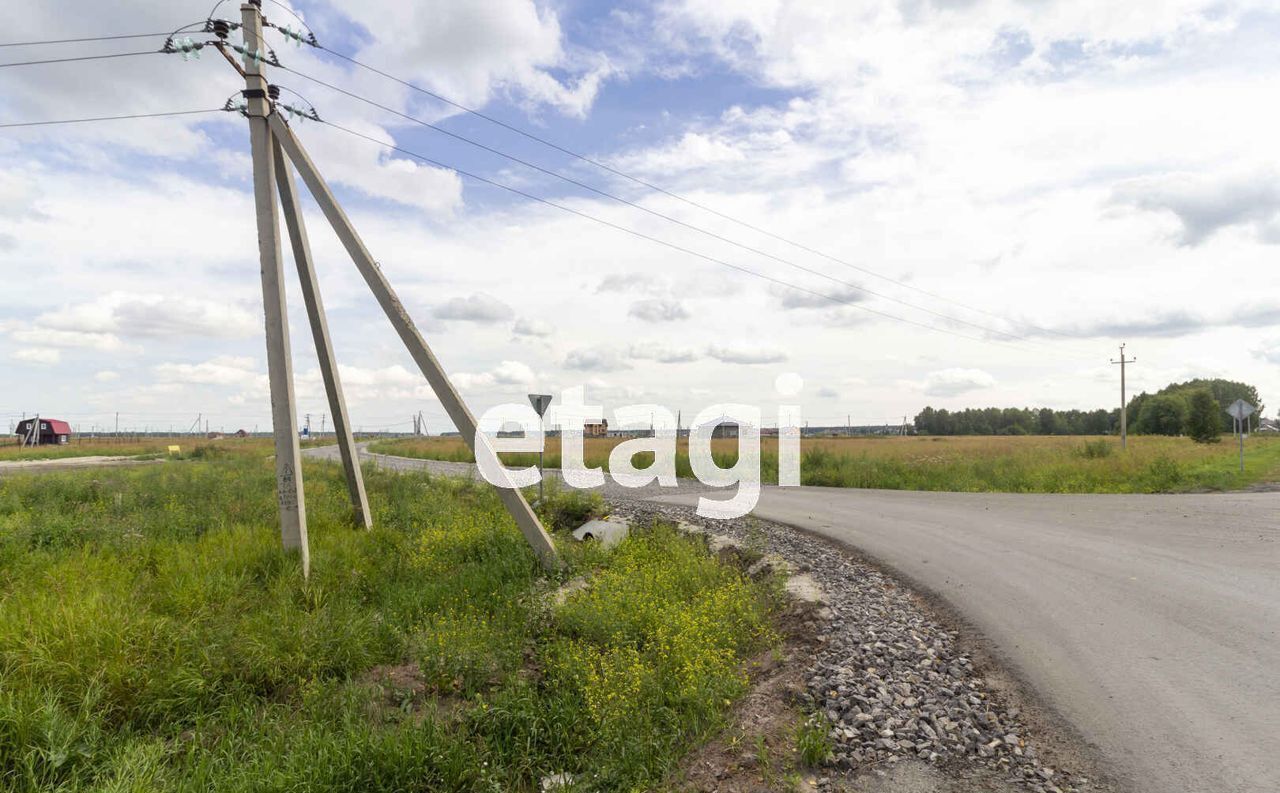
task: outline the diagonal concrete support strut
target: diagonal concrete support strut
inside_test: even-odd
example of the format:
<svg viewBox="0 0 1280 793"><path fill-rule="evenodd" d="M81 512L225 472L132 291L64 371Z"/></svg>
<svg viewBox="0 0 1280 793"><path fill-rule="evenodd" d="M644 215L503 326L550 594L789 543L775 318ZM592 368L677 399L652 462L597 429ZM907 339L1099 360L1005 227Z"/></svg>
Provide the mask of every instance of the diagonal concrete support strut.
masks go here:
<svg viewBox="0 0 1280 793"><path fill-rule="evenodd" d="M475 453L476 441L488 444L487 436L476 434L477 423L388 282L291 129L277 113L267 118L271 130L325 215L398 334L462 436ZM548 567L558 565L559 559L552 541L520 491L514 488L498 488L500 499L544 565Z"/></svg>
<svg viewBox="0 0 1280 793"><path fill-rule="evenodd" d="M291 244L321 372L334 424L334 428L353 511L355 525L368 529L372 521L346 405L302 212L288 160L284 157L277 140L273 136L272 143L276 182L279 192L282 211Z"/></svg>

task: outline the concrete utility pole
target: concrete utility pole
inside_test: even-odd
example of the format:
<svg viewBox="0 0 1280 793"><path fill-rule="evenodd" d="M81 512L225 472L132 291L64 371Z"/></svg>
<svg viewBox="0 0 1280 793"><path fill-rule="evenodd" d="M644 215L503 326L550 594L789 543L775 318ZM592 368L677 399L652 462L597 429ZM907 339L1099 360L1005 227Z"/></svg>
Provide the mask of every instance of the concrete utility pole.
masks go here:
<svg viewBox="0 0 1280 793"><path fill-rule="evenodd" d="M333 228L391 323L464 439L474 453L476 443L490 444L487 436L477 434L477 423L385 277L300 143L279 113L272 113L267 119L271 133L277 139ZM550 567L558 565L559 559L553 542L518 488L498 488L499 497L544 565Z"/></svg>
<svg viewBox="0 0 1280 793"><path fill-rule="evenodd" d="M1127 449L1127 417L1126 394L1126 370L1125 368L1127 364L1136 362L1136 357L1126 360L1125 355L1125 344L1122 343L1119 348L1120 352L1120 360L1111 359L1111 364L1120 364L1121 382L1120 423L1122 442L1122 449Z"/></svg>
<svg viewBox="0 0 1280 793"><path fill-rule="evenodd" d="M303 296L330 408L335 417L335 433L356 525L368 529L373 525L359 463L358 453L350 428L349 418L312 256L292 173L277 141L273 139L272 143L277 185L287 229L290 238ZM308 414L308 436L311 418Z"/></svg>
<svg viewBox="0 0 1280 793"><path fill-rule="evenodd" d="M261 60L247 56L244 61L246 111L250 130L258 240L265 314L265 327L274 437L278 503L282 543L286 549L298 549L304 576L309 575L309 551L301 472L300 443L295 429L296 413L278 220L275 201L277 189L272 136L268 118L274 115ZM241 5L244 45L249 53L265 51L260 8L251 2Z"/></svg>

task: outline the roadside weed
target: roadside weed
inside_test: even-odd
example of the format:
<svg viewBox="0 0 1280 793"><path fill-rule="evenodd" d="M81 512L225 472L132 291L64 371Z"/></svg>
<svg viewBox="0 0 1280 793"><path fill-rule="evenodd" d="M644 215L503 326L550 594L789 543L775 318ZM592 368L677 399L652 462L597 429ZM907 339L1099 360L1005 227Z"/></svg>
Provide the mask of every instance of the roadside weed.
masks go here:
<svg viewBox="0 0 1280 793"><path fill-rule="evenodd" d="M297 560L279 548L271 467L261 452L247 450L147 467L7 477L0 481L0 789L19 791L122 790L536 790L543 775L564 772L604 789L642 789L657 783L691 744L716 728L744 684L744 657L768 643L773 594L667 527L639 528L616 549L562 542L567 569L547 577L490 487L462 480L365 470L375 529L352 530L340 468L310 462L305 469L313 575L303 582ZM546 508L576 517L599 508L594 499L553 493ZM569 576L585 576L588 587L556 608L545 593ZM408 677L409 691L387 691L374 681L388 668Z"/></svg>

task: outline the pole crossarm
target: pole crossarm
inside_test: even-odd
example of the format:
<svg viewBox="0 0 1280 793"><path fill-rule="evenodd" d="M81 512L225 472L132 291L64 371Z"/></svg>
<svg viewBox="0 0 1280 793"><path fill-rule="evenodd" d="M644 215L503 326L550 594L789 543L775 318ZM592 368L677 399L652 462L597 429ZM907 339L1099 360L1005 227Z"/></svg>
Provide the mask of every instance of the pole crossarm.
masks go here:
<svg viewBox="0 0 1280 793"><path fill-rule="evenodd" d="M296 169L416 363L465 441L475 454L477 442L490 445L487 436L477 433L477 423L396 294L294 133L279 114L273 113L266 119L271 131ZM553 567L560 563L554 544L518 488L498 487L499 497L544 566Z"/></svg>

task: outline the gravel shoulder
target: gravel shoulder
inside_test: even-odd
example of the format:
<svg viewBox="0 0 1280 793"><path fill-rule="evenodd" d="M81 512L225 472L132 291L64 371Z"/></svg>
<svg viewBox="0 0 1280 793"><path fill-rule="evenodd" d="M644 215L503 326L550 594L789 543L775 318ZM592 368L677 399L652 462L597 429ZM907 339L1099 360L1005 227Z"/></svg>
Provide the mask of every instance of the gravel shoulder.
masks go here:
<svg viewBox="0 0 1280 793"><path fill-rule="evenodd" d="M996 659L995 668L1015 671L1050 709L1096 744L1112 775L1133 790L1145 792L1228 790L1241 793L1269 793L1280 788L1280 724L1274 704L1280 696L1280 647L1275 626L1280 625L1280 501L1275 493L1087 496L884 491L807 488L766 488L754 515L801 528L864 554L919 592L930 592L962 614ZM692 496L674 496L662 501L691 505Z"/></svg>
<svg viewBox="0 0 1280 793"><path fill-rule="evenodd" d="M881 570L843 548L790 527L750 517L732 521L699 519L689 507L613 498L614 513L642 523L660 519L695 526L715 537L713 548L728 539L754 551L781 557L802 577L818 584L824 599L813 653L802 659L802 709L819 715L828 722L835 749L828 768L813 774L812 786L822 790L893 791L897 793L969 793L973 791L1033 791L1037 793L1112 791L1117 788L1103 780L1092 750L1046 715L1023 688L991 662L971 628L955 622Z"/></svg>

